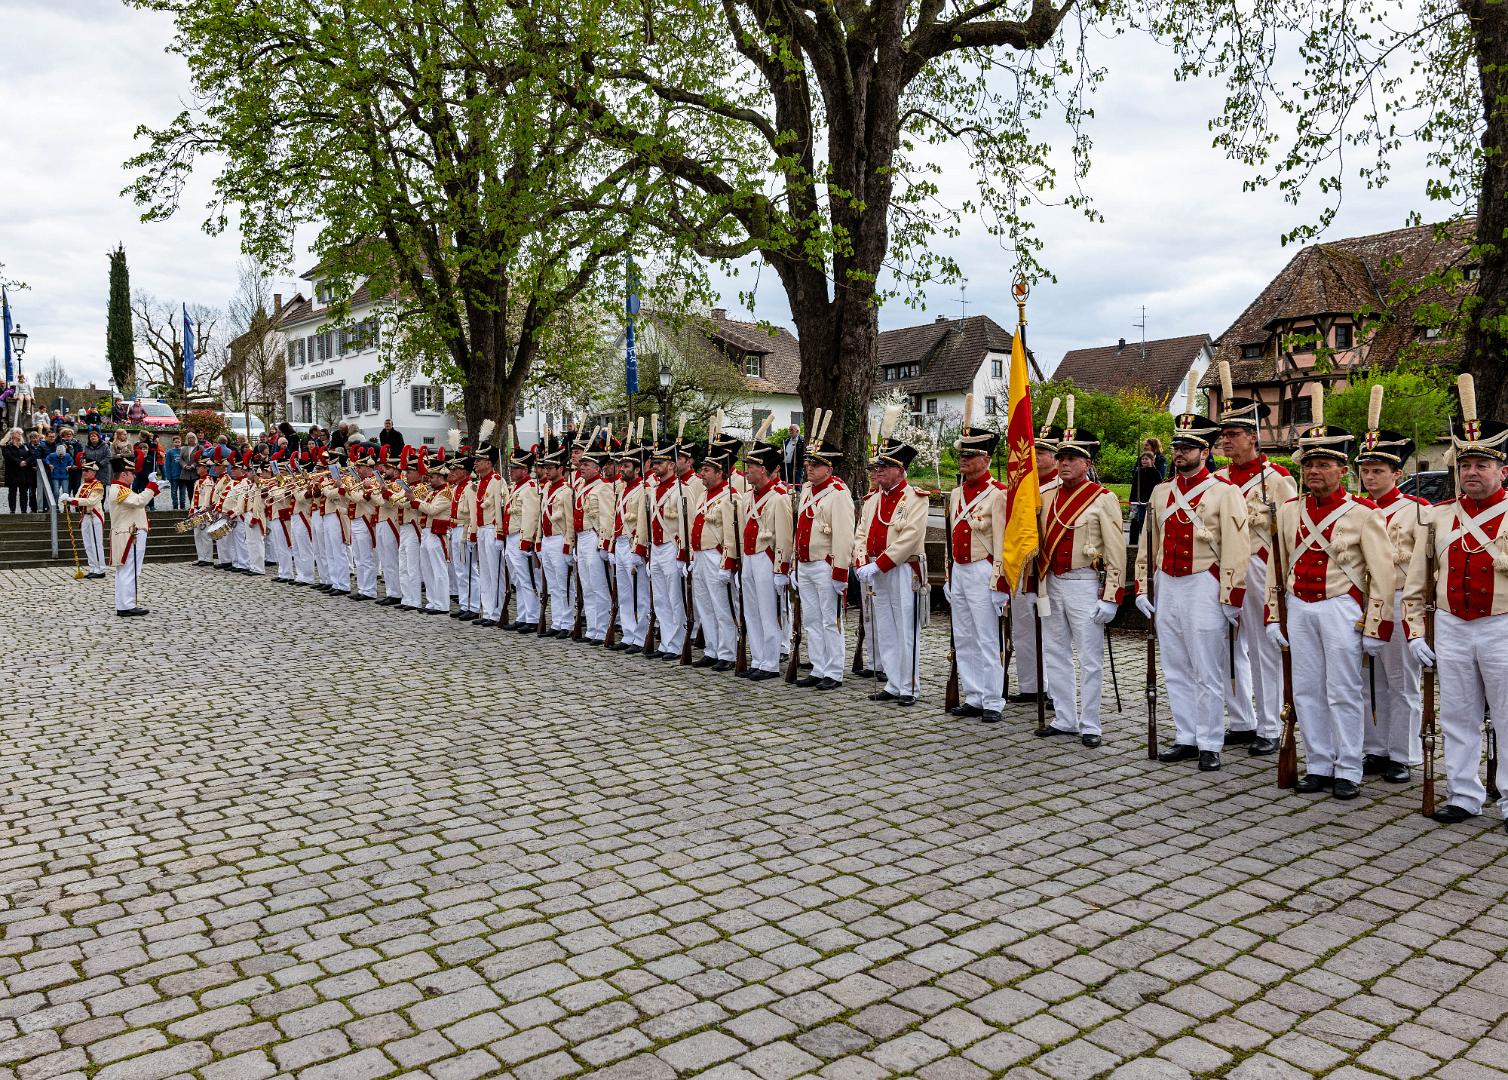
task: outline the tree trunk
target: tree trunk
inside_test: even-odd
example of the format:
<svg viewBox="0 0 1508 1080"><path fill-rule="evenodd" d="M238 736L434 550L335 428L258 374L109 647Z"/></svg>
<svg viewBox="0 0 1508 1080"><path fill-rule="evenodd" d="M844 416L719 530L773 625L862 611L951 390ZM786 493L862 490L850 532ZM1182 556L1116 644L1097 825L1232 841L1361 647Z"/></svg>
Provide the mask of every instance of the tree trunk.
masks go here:
<svg viewBox="0 0 1508 1080"><path fill-rule="evenodd" d="M808 439L813 435L810 420L817 408L837 410L824 444L841 446L843 457L838 470L840 477L861 497L867 489L866 464L868 453L868 406L873 389L878 328L877 309L870 303L856 302L851 294L832 302L821 296L815 304L804 295L791 294L792 316L797 328L801 361L800 389Z"/></svg>
<svg viewBox="0 0 1508 1080"><path fill-rule="evenodd" d="M1483 178L1477 209L1476 239L1480 249L1480 272L1475 303L1464 332L1462 370L1473 375L1476 384L1478 405L1482 418L1508 421L1508 380L1502 379L1503 357L1508 354L1508 158L1504 158L1508 147L1508 6L1496 0L1462 0L1461 7L1471 22L1485 113Z"/></svg>

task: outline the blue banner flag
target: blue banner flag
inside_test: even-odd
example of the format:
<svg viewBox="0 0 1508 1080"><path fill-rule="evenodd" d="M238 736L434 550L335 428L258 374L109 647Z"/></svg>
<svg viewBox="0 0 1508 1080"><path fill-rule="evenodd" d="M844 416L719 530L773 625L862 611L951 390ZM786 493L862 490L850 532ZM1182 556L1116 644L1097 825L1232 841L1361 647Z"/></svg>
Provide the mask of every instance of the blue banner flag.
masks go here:
<svg viewBox="0 0 1508 1080"><path fill-rule="evenodd" d="M628 318L626 336L626 391L629 396L637 394L639 389L638 380L635 330L637 317L640 310L640 298L638 294L638 280L631 258L628 263L626 310Z"/></svg>
<svg viewBox="0 0 1508 1080"><path fill-rule="evenodd" d="M195 341L192 323L187 313L185 304L183 308L183 364L184 390L192 389L194 378L195 356Z"/></svg>
<svg viewBox="0 0 1508 1080"><path fill-rule="evenodd" d="M4 363L5 379L8 384L14 382L14 367L10 337L12 328L11 313L8 303L8 295L0 289L0 309L3 309L4 353Z"/></svg>

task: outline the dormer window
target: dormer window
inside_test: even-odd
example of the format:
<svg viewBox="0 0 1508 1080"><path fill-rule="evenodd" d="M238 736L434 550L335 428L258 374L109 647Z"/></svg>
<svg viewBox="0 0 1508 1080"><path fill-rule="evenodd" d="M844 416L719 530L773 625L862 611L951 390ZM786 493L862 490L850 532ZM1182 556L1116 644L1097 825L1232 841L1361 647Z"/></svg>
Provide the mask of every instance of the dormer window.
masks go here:
<svg viewBox="0 0 1508 1080"><path fill-rule="evenodd" d="M1241 359L1258 359L1262 356L1263 350L1263 346L1259 343L1253 344L1244 344L1241 348Z"/></svg>
<svg viewBox="0 0 1508 1080"><path fill-rule="evenodd" d="M316 284L315 291L316 301L322 304L329 304L333 302L335 297L335 290L333 284L327 281L322 281Z"/></svg>

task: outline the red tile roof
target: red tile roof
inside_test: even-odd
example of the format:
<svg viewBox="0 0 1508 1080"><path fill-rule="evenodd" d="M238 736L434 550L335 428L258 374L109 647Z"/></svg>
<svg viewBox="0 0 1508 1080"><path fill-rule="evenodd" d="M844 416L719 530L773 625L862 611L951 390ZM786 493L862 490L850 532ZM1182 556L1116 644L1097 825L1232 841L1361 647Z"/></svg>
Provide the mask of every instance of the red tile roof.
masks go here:
<svg viewBox="0 0 1508 1080"><path fill-rule="evenodd" d="M1011 353L1012 334L987 316L980 315L957 319L940 318L931 323L885 331L879 334L877 343L879 378L876 387L908 394L967 392L972 388L974 378L989 352ZM918 377L891 382L884 382L884 369L889 365L919 363L921 371Z"/></svg>

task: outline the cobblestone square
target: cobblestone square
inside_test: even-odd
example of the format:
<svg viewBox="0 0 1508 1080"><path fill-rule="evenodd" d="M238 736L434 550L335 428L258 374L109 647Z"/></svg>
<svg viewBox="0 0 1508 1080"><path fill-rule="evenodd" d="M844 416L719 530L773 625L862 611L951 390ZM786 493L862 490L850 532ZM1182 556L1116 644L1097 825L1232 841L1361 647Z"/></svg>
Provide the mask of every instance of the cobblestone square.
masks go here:
<svg viewBox="0 0 1508 1080"><path fill-rule="evenodd" d="M1123 715L1107 688L1104 747L1033 738L1034 713L1015 707L994 727L942 714L943 620L926 630L927 676L917 708L871 704L862 680L825 695L385 609L211 570L149 565L140 620L114 619L105 582L75 583L67 570L9 571L3 629L12 654L0 756L0 1080L509 1078L917 1078L1440 1077L1508 1077L1508 846L1495 807L1465 826L1439 827L1418 815L1419 788L1367 782L1355 803L1279 792L1272 760L1231 753L1217 775L1146 761L1141 641L1116 640Z"/></svg>

